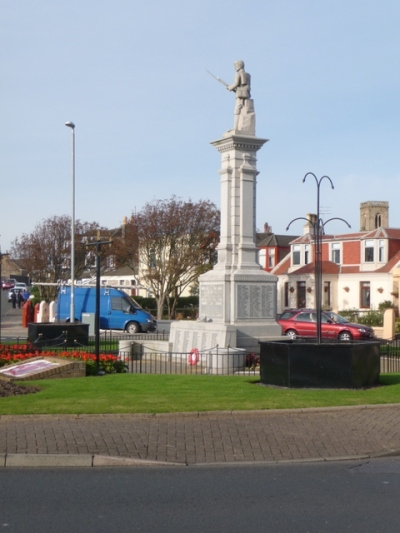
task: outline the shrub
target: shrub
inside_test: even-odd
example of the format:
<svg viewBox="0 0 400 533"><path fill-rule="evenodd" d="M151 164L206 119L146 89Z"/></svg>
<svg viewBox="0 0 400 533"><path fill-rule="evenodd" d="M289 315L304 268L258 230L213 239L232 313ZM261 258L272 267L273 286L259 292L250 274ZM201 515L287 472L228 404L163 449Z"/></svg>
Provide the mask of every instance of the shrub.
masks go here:
<svg viewBox="0 0 400 533"><path fill-rule="evenodd" d="M361 324L367 325L371 327L382 327L383 325L383 313L380 311L369 311L369 312L363 315L359 316L358 321Z"/></svg>

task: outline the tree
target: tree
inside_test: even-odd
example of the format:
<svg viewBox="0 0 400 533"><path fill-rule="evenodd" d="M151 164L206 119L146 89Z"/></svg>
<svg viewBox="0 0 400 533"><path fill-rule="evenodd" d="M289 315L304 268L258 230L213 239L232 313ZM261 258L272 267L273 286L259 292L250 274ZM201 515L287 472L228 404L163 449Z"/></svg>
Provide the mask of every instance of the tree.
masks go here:
<svg viewBox="0 0 400 533"><path fill-rule="evenodd" d="M129 223L136 228L131 232L137 240L140 278L149 286L157 302L157 317L162 319L164 304L168 305L170 317L174 317L178 298L189 285L196 281L200 273L207 269L211 262L217 245L220 220L220 214L215 204L209 201L201 200L197 202L181 200L174 196L168 200L158 200L146 204L139 213L132 217Z"/></svg>
<svg viewBox="0 0 400 533"><path fill-rule="evenodd" d="M132 216L128 222L125 216L122 226L116 230L114 230L110 236L112 243L108 255L112 256L116 267L127 266L136 272L138 263L138 244L137 227Z"/></svg>
<svg viewBox="0 0 400 533"><path fill-rule="evenodd" d="M55 283L70 279L71 218L65 215L46 219L36 225L31 234L23 234L20 239L14 239L11 248L11 256L19 262L23 268L29 272L30 276L35 282ZM77 220L75 224L75 278L80 277L86 266L87 254L85 244L90 236L94 235L100 226L95 222L90 223ZM39 285L40 298L50 301L56 297L57 287Z"/></svg>

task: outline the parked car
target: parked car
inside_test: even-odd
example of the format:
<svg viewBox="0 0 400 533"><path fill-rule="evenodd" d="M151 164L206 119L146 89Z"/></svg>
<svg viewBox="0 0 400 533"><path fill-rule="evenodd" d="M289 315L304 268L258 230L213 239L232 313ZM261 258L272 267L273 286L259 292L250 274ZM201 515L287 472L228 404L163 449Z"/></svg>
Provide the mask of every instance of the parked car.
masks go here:
<svg viewBox="0 0 400 533"><path fill-rule="evenodd" d="M15 289L22 290L22 291L27 290L27 285L24 283L20 282L16 282L14 286Z"/></svg>
<svg viewBox="0 0 400 533"><path fill-rule="evenodd" d="M2 290L8 290L12 289L15 285L16 281L15 279L11 279L7 280L2 280Z"/></svg>
<svg viewBox="0 0 400 533"><path fill-rule="evenodd" d="M331 311L322 311L321 316L321 337L324 339L337 339L342 341L361 340L366 340L374 338L374 333L372 328L361 324L351 323L345 318ZM284 311L280 316L277 321L282 327L282 333L287 336L293 339L300 337L317 337L317 315L315 309L308 309L303 308L299 309L292 309Z"/></svg>

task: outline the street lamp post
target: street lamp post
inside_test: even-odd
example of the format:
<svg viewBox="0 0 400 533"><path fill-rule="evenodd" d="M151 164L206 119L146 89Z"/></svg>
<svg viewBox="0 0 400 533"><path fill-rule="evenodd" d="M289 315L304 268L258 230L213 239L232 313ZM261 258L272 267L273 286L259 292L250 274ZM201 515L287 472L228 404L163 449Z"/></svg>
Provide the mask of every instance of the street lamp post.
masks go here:
<svg viewBox="0 0 400 533"><path fill-rule="evenodd" d="M10 255L7 253L1 253L1 248L0 250L0 279L1 281L2 269L2 261L3 257ZM0 297L0 344L1 342L1 313L2 312L1 305L1 294Z"/></svg>
<svg viewBox="0 0 400 533"><path fill-rule="evenodd" d="M71 294L70 305L70 322L73 323L75 322L75 292L74 288L75 284L75 124L72 122L66 122L65 126L71 128L72 132L72 205L71 228L71 255L70 259L71 273L70 275L71 279L71 289L70 296Z"/></svg>
<svg viewBox="0 0 400 533"><path fill-rule="evenodd" d="M342 218L338 217L331 218L324 223L320 217L320 189L321 183L325 178L329 181L332 189L334 189L332 180L327 176L322 176L319 180L313 172L308 172L303 179L303 184L308 176L310 175L314 177L317 187L317 210L315 222L312 222L314 237L315 248L314 253L315 275L315 299L317 336L317 344L321 344L321 322L322 300L322 237L324 233L324 228L327 223L334 220L339 220L344 222L350 228L350 224ZM285 230L289 230L291 224L295 221L303 219L310 223L309 219L303 217L299 217L292 220Z"/></svg>

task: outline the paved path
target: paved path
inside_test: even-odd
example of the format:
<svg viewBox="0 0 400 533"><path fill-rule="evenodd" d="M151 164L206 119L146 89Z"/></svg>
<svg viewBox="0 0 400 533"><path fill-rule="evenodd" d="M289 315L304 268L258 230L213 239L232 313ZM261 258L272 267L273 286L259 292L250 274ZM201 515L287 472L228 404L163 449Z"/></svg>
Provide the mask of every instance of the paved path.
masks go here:
<svg viewBox="0 0 400 533"><path fill-rule="evenodd" d="M155 460L159 465L165 463L198 464L261 462L269 461L334 460L346 458L400 455L400 405L296 410L283 410L242 412L192 413L160 415L116 415L0 416L0 465L13 464L10 458L18 458L17 464L27 464L38 465L43 458L59 458L58 465L67 464L85 465L84 459L103 458L98 464L107 464L107 458L112 462L116 457L125 462L142 463ZM21 311L9 309L2 319L2 338L26 337L26 329L20 325ZM32 458L41 459L35 463Z"/></svg>
<svg viewBox="0 0 400 533"><path fill-rule="evenodd" d="M298 460L330 460L359 457L368 457L400 454L400 409L398 405L380 406L299 410L151 415L11 416L0 416L0 454L86 454L185 464L254 462Z"/></svg>

